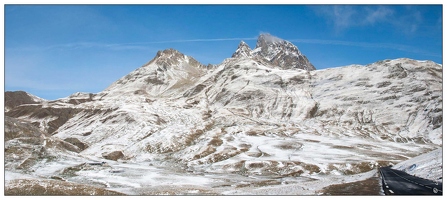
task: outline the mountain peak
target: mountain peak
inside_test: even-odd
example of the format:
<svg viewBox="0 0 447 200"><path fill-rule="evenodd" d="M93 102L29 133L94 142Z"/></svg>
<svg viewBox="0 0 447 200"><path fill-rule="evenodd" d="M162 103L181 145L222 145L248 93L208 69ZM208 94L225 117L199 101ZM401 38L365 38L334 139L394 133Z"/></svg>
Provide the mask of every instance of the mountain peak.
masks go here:
<svg viewBox="0 0 447 200"><path fill-rule="evenodd" d="M206 73L208 68L193 58L182 53L175 49L170 48L160 51L158 51L153 59L141 67L136 69L112 84L105 91L106 95L119 98L124 93L135 94L139 95L142 94L154 97L168 96L175 93L179 93L179 91L186 90L193 83Z"/></svg>
<svg viewBox="0 0 447 200"><path fill-rule="evenodd" d="M240 42L238 47L245 47L250 48L249 45L242 40L240 41L242 42Z"/></svg>
<svg viewBox="0 0 447 200"><path fill-rule="evenodd" d="M184 54L175 49L171 48L162 51L158 51L155 57L145 65L148 65L154 63L158 64L160 66L167 67L177 65L180 63L185 62L191 64L191 66L200 67L206 67L192 57Z"/></svg>
<svg viewBox="0 0 447 200"><path fill-rule="evenodd" d="M238 46L237 50L233 53L232 58L245 57L250 57L251 53L250 54L251 50L250 47L243 41L241 41Z"/></svg>
<svg viewBox="0 0 447 200"><path fill-rule="evenodd" d="M264 44L277 43L286 42L286 41L282 39L275 36L268 34L270 33L266 33L264 34L260 34L257 41L257 47L263 46Z"/></svg>
<svg viewBox="0 0 447 200"><path fill-rule="evenodd" d="M185 55L183 54L177 50L172 48L168 48L170 49L161 50L163 51L158 51L154 59L156 58L167 57L181 57Z"/></svg>
<svg viewBox="0 0 447 200"><path fill-rule="evenodd" d="M267 33L265 34L261 34L258 38L255 49L251 50L249 46L242 40L239 45L237 50L233 53L232 58L246 57L260 59L269 63L282 69L301 69L309 71L315 70L315 68L308 60L298 49L295 45L290 42Z"/></svg>
<svg viewBox="0 0 447 200"><path fill-rule="evenodd" d="M259 49L256 52L262 56L268 58L266 59L271 60L279 53L294 53L300 55L301 55L301 53L295 45L290 42L271 35L269 34L262 34L258 37L257 44L254 50Z"/></svg>

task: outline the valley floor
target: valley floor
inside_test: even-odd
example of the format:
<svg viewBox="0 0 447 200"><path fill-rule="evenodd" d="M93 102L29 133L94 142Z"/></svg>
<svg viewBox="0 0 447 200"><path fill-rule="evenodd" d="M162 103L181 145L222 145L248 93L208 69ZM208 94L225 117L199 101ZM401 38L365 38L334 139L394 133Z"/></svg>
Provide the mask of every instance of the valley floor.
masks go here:
<svg viewBox="0 0 447 200"><path fill-rule="evenodd" d="M377 170L355 175L316 175L299 177L249 176L234 174L223 174L186 172L151 166L151 163L127 164L117 162L104 165L91 165L87 163L70 167L66 166L62 173L74 175L65 179L57 175L49 176L48 171L26 175L5 170L5 195L340 195L342 191L333 192L335 188L359 181L367 182L359 194L379 195L377 176ZM54 164L48 168L59 169L64 166ZM76 173L69 172L71 170L76 171Z"/></svg>

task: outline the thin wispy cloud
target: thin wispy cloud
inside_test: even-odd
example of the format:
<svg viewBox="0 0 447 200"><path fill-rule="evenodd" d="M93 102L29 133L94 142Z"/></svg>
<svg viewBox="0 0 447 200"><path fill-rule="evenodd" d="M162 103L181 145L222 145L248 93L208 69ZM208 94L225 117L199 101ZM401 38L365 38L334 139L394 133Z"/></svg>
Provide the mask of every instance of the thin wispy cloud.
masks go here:
<svg viewBox="0 0 447 200"><path fill-rule="evenodd" d="M334 6L334 7L326 9L324 14L326 14L331 17L336 28L337 29L342 29L346 28L350 26L354 23L354 19L353 17L356 13L356 11L351 7L346 7Z"/></svg>
<svg viewBox="0 0 447 200"><path fill-rule="evenodd" d="M59 44L44 46L35 46L17 47L13 47L7 48L7 50L14 51L40 51L61 50L67 50L88 49L99 49L120 50L145 50L149 49L149 47L141 45L136 44L124 43L120 44L116 43L109 43L111 44L105 43L84 42L81 42L77 43L73 43Z"/></svg>
<svg viewBox="0 0 447 200"><path fill-rule="evenodd" d="M85 42L61 44L39 47L26 47L8 48L8 50L34 51L57 50L89 49L106 49L118 51L123 50L155 50L147 45L154 44L160 44L183 43L206 42L233 41L239 41L243 40L248 41L253 40L257 40L257 37L241 37L239 38L217 38L205 39L201 38L197 39L183 39L175 40L155 41L131 43L105 43ZM352 46L368 48L377 48L390 49L413 53L417 53L429 56L441 57L441 55L425 51L411 46L398 44L382 43L355 42L335 40L309 39L285 39L291 42L304 43L327 45L333 45ZM384 10L369 11L373 14L369 20L372 23L387 14L378 14L380 13L389 12Z"/></svg>
<svg viewBox="0 0 447 200"><path fill-rule="evenodd" d="M334 24L336 28L342 29L354 26L360 26L371 25L389 20L389 18L394 14L393 10L387 7L379 6L367 7L369 6L330 6L328 7L317 8L316 11L320 14L325 16Z"/></svg>
<svg viewBox="0 0 447 200"><path fill-rule="evenodd" d="M210 42L227 41L244 40L255 40L258 38L256 37L249 37L247 38L223 38L205 39L191 39L177 40L159 41L150 42L146 42L143 44L147 44L164 43L179 43L196 42Z"/></svg>
<svg viewBox="0 0 447 200"><path fill-rule="evenodd" d="M363 23L368 24L374 24L380 22L386 21L389 17L393 16L394 12L393 10L387 7L380 6L376 8L371 8L369 7L365 8L365 11L367 12L364 13L365 17L365 19Z"/></svg>
<svg viewBox="0 0 447 200"><path fill-rule="evenodd" d="M413 33L417 32L420 28L420 27L424 25L424 20L423 15L421 11L410 7L405 8L411 12L405 12L408 14L404 15L396 15L394 20L390 20L389 23L390 23L395 27L405 32L409 33Z"/></svg>
<svg viewBox="0 0 447 200"><path fill-rule="evenodd" d="M119 51L120 50L145 50L152 49L147 45L154 44L161 44L180 43L203 42L216 42L225 41L256 40L258 37L247 37L245 38L222 38L202 39L204 38L198 39L182 39L176 40L154 41L145 42L127 43L106 43L86 42L72 43L60 44L45 46L39 46L17 47L7 48L8 50L31 51L43 51L52 50L85 49L94 49L92 48L101 49L106 49Z"/></svg>
<svg viewBox="0 0 447 200"><path fill-rule="evenodd" d="M353 46L359 47L370 48L378 48L389 49L407 52L412 53L427 55L427 56L442 57L442 55L437 54L425 51L411 46L398 44L383 43L379 43L357 42L343 41L335 40L331 40L309 39L292 39L288 41L299 43L309 43L313 44L332 45Z"/></svg>
<svg viewBox="0 0 447 200"><path fill-rule="evenodd" d="M413 10L410 12L401 13L392 6L366 6L358 5L354 6L344 5L337 5L333 6L317 6L312 10L319 16L326 18L327 22L332 25L337 33L339 33L347 29L355 27L373 26L375 25L386 24L391 25L398 31L409 34L417 31L423 22L423 18L421 12L418 10ZM413 7L408 9L414 9Z"/></svg>

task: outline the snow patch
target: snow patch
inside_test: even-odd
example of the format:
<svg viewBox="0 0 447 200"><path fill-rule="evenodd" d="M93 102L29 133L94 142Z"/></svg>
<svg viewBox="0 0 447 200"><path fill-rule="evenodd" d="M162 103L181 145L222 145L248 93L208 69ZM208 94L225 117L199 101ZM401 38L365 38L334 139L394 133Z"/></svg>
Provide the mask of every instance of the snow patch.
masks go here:
<svg viewBox="0 0 447 200"><path fill-rule="evenodd" d="M392 167L394 169L400 170L405 172L411 175L430 180L440 182L442 182L443 178L442 169L442 148L440 148L435 150L415 157L397 164Z"/></svg>

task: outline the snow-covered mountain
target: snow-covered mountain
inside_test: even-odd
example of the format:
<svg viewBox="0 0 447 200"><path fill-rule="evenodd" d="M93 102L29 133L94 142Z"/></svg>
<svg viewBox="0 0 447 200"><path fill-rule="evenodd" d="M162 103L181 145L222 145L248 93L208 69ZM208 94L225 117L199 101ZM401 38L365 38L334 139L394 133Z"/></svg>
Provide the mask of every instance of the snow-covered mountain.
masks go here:
<svg viewBox="0 0 447 200"><path fill-rule="evenodd" d="M276 37L269 34L261 34L258 38L256 46L253 50L243 41L239 44L238 48L232 56L233 58L248 57L255 59L270 67L278 68L283 69L302 69L310 71L316 68L308 61L307 57L300 52L297 47L290 42Z"/></svg>
<svg viewBox="0 0 447 200"><path fill-rule="evenodd" d="M122 94L124 92L133 92L129 95L145 95L151 97L173 97L183 93L185 89L192 87L201 77L207 74L210 67L203 65L191 57L183 54L174 49L168 49L158 52L156 56L148 63L115 82L104 91L101 93L107 96L118 95L114 93Z"/></svg>
<svg viewBox="0 0 447 200"><path fill-rule="evenodd" d="M381 61L364 66L354 65L317 71L293 43L268 35L260 35L256 48L252 50L242 41L232 57L216 66L205 66L194 59L173 49L159 51L151 61L118 80L99 94L76 93L66 98L50 101L35 101L14 106L4 112L6 116L27 121L47 133L76 147L79 152L80 159L109 160L136 164L149 162L153 165L166 167L193 173L214 173L237 174L247 176L256 175L282 177L314 177L356 174L366 172L381 164L396 163L442 146L442 65L429 61L418 61L406 58ZM51 161L42 161L39 166L51 165ZM17 170L11 165L6 170Z"/></svg>

